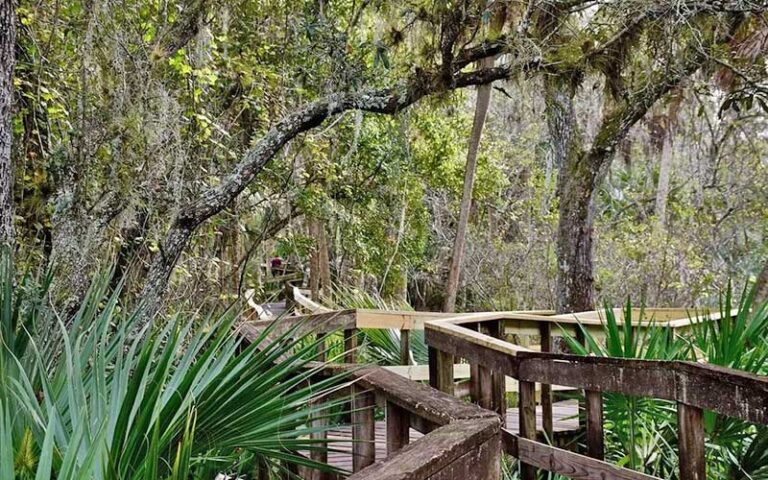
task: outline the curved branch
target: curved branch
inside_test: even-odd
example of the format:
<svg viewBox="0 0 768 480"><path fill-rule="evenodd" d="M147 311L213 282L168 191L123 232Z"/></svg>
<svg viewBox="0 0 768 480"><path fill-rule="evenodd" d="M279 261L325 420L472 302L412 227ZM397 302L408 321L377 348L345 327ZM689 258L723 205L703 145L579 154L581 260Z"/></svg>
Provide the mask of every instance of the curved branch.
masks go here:
<svg viewBox="0 0 768 480"><path fill-rule="evenodd" d="M312 103L286 116L270 129L245 156L229 175L223 178L219 185L208 190L178 213L167 234L160 251L153 261L141 297L145 303L145 317L147 321L158 309L172 271L195 230L199 225L231 204L256 177L284 145L302 133L318 126L328 118L349 110L357 110L380 114L395 114L428 95L476 85L481 85L508 78L513 74L539 67L538 61L530 61L525 63L513 64L452 75L451 82L445 82L440 73L424 73L415 76L406 84L383 89L331 94Z"/></svg>

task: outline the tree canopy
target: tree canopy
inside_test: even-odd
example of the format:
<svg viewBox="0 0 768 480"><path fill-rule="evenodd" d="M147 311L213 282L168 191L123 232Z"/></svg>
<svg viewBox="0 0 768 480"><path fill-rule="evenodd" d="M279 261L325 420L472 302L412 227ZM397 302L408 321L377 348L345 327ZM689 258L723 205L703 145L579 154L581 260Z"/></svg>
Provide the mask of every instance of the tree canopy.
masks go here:
<svg viewBox="0 0 768 480"><path fill-rule="evenodd" d="M84 297L90 276L113 261L130 300L147 302L149 315L161 308L177 308L190 298L234 299L250 288L267 297L262 265L276 255L309 269L327 296L339 285L406 300L418 308L441 309L460 211L468 224L458 284L457 309L554 307L561 311L591 310L597 299L618 300L628 294L661 305L693 305L714 300L729 278L765 277L767 220L765 119L768 94L765 84L766 4L760 1L571 0L491 1L235 1L60 0L54 3L4 0L1 12L3 38L0 107L2 119L0 178L10 186L3 189L1 236L31 268L59 270L51 294L63 309L75 309ZM488 85L492 94L478 146L475 178L461 201L477 88Z"/></svg>

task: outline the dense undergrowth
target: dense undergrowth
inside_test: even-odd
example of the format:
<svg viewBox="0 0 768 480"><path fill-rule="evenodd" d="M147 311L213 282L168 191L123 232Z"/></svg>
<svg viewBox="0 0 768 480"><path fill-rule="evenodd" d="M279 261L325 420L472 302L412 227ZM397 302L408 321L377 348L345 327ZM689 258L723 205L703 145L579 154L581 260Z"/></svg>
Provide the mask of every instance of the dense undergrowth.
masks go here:
<svg viewBox="0 0 768 480"><path fill-rule="evenodd" d="M257 472L289 479L296 465L312 463L294 452L325 446L309 439L311 414L318 415L308 400L332 392L343 384L340 377L317 381L306 364L316 346L306 340L290 341L285 337L268 342L262 340L246 347L233 332L234 310L216 318L191 318L178 316L140 338L130 334L141 312L124 310L119 303L119 289L109 292L110 274L95 279L79 311L71 318L61 318L47 303L46 294L51 278L36 279L29 275L16 276L10 258L4 256L0 269L0 478L47 480L103 479L108 480L170 479L212 479L221 473L252 476Z"/></svg>

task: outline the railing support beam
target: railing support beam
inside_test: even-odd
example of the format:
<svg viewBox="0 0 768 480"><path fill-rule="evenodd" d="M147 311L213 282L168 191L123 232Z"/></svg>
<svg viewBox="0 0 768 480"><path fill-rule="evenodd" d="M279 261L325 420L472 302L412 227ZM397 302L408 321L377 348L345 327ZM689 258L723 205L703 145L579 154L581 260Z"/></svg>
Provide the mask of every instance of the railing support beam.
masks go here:
<svg viewBox="0 0 768 480"><path fill-rule="evenodd" d="M409 443L410 415L408 411L391 402L387 402L386 407L387 446L388 456L399 450Z"/></svg>
<svg viewBox="0 0 768 480"><path fill-rule="evenodd" d="M372 392L353 385L352 389L353 395L352 427L353 439L353 471L356 472L374 463L375 459L375 396Z"/></svg>
<svg viewBox="0 0 768 480"><path fill-rule="evenodd" d="M410 330L400 329L400 365L410 365Z"/></svg>
<svg viewBox="0 0 768 480"><path fill-rule="evenodd" d="M520 437L532 440L535 440L537 435L536 426L536 413L535 382L519 381L519 427ZM536 480L536 468L530 465L520 462L521 480Z"/></svg>
<svg viewBox="0 0 768 480"><path fill-rule="evenodd" d="M549 384L541 384L542 425L545 435L551 440L553 437L554 426L553 428L553 407L552 386ZM551 331L551 323L547 322L539 322L541 352L552 352L553 346Z"/></svg>
<svg viewBox="0 0 768 480"><path fill-rule="evenodd" d="M429 360L429 370L430 386L445 393L453 395L454 389L453 364L453 355L443 352L430 346L428 350Z"/></svg>
<svg viewBox="0 0 768 480"><path fill-rule="evenodd" d="M678 402L678 424L680 480L705 480L706 476L705 459L705 441L704 432L703 413L702 409Z"/></svg>
<svg viewBox="0 0 768 480"><path fill-rule="evenodd" d="M604 459L603 403L602 393L598 391L585 390L586 410L586 431L587 455L593 458L600 460Z"/></svg>
<svg viewBox="0 0 768 480"><path fill-rule="evenodd" d="M345 363L356 363L356 354L358 339L358 333L357 329L344 329L344 339Z"/></svg>
<svg viewBox="0 0 768 480"><path fill-rule="evenodd" d="M491 371L479 366L479 376L481 380L481 397L488 396L490 401L488 406L480 405L498 413L502 419L502 423L506 424L506 377L503 373ZM503 321L499 320L488 322L480 323L480 332L498 339L503 339L504 335L504 326ZM483 382L486 382L487 387L483 387Z"/></svg>

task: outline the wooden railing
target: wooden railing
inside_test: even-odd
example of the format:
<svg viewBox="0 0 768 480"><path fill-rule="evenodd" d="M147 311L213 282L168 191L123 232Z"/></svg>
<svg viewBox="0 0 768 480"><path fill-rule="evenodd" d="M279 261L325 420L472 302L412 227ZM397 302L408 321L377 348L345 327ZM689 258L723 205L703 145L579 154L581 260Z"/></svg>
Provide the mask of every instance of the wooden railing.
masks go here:
<svg viewBox="0 0 768 480"><path fill-rule="evenodd" d="M501 421L495 413L460 400L448 394L402 377L381 367L362 367L355 364L356 317L348 312L336 312L312 316L312 321L290 320L276 324L273 335L280 335L288 331L293 336L303 336L308 333L320 336L319 341L329 333L344 330L346 364L328 364L325 369L326 373L345 374L353 384L346 393L351 403L351 445L352 473L349 480L449 480L459 478L463 480L499 480L501 473ZM375 409L379 406L385 411L386 435L386 454L378 459L376 453L376 420ZM266 322L251 322L240 325L240 333L248 340L259 339ZM322 463L328 463L328 450L318 449L309 453L312 459ZM303 472L305 478L313 480L327 480L335 477L325 472ZM410 442L410 428L425 435L414 442ZM327 431L318 428L317 439L326 438ZM317 419L313 425L321 427L324 419ZM336 394L332 400L336 405L340 400ZM330 451L335 444L329 443Z"/></svg>
<svg viewBox="0 0 768 480"><path fill-rule="evenodd" d="M554 319L539 312L505 312L454 316L361 310L348 310L280 320L274 329L275 335L292 330L296 336L311 333L324 337L332 332L344 331L345 363L354 365L357 334L359 328L395 328L403 332L423 328L429 349L429 382L437 391L377 366L348 371L356 386L348 393L353 406L352 437L353 479L497 479L500 451L520 459L523 480L533 480L538 468L576 479L651 479L655 477L604 462L603 394L608 392L666 400L677 403L680 479L685 480L705 479L703 410L708 410L760 424L768 424L768 380L764 377L702 364L577 356L551 353ZM553 437L553 412L551 392L552 385L584 391L583 400L586 449L582 454L546 443L541 439ZM502 340L510 322L515 326L522 320L529 335L532 321L541 340L541 353ZM507 376L518 381L519 425L514 433L511 425L498 427L505 417ZM455 398L454 368L462 359L470 364L470 397L477 407ZM386 454L376 458L374 409L377 405L386 412ZM272 322L255 322L242 326L244 335L253 337ZM536 386L541 385L542 436L536 426ZM409 445L408 427L428 434ZM328 452L318 451L311 456L320 462L328 461ZM351 368L347 365L327 368Z"/></svg>
<svg viewBox="0 0 768 480"><path fill-rule="evenodd" d="M478 391L497 395L504 375L519 380L519 435L504 429L504 451L521 460L523 480L534 480L536 468L579 479L650 479L654 477L604 462L603 402L602 395L607 392L669 400L677 403L680 480L702 480L706 479L705 464L703 409L755 423L768 424L768 380L764 377L728 369L688 362L651 361L555 354L545 352L551 345L551 330L542 325L542 352L531 352L499 339L507 315L497 314L479 320L476 315L427 322L425 338L430 350L430 382L434 388L450 394L453 388L452 367L455 357L464 358L472 364ZM562 385L584 390L587 456L555 447L538 440L535 413L536 406L534 393L537 382L544 385ZM552 424L552 400L542 398L544 430L551 434ZM497 410L504 408L505 402L500 399L488 406Z"/></svg>
<svg viewBox="0 0 768 480"><path fill-rule="evenodd" d="M353 388L352 432L353 470L352 480L396 479L400 478L437 479L492 480L500 478L501 435L499 418L492 412L461 401L451 396L422 384L410 381L379 367L372 367L354 371L350 375L357 379ZM386 413L386 458L375 459L375 422L374 409L377 404L382 406ZM426 435L410 445L410 427Z"/></svg>

